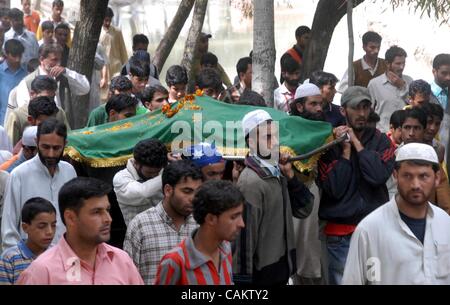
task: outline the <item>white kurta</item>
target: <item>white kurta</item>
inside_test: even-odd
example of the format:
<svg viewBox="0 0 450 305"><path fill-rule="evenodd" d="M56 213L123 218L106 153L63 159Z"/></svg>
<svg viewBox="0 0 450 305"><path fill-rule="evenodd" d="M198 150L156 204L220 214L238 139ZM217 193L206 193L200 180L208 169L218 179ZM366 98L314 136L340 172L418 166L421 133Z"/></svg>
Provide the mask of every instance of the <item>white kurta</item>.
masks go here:
<svg viewBox="0 0 450 305"><path fill-rule="evenodd" d="M38 155L33 158L23 163L13 170L7 183L5 191L5 197L2 216L1 229L3 249L16 245L22 239L26 239L28 235L22 230L21 223L21 211L24 204L27 200L33 197L41 197L51 201L57 212L57 220L56 233L52 243L55 245L65 231L65 227L61 220L58 204L58 193L62 186L71 179L76 177L76 173L73 167L69 163L62 161L59 162L58 167L53 177L49 173L48 169L42 164Z"/></svg>
<svg viewBox="0 0 450 305"><path fill-rule="evenodd" d="M394 198L370 214L359 223L352 237L342 282L344 284L382 284L386 285L393 284L411 285L430 284L450 284L450 217L441 209L430 203L426 219L426 224L424 244L419 241L401 218Z"/></svg>

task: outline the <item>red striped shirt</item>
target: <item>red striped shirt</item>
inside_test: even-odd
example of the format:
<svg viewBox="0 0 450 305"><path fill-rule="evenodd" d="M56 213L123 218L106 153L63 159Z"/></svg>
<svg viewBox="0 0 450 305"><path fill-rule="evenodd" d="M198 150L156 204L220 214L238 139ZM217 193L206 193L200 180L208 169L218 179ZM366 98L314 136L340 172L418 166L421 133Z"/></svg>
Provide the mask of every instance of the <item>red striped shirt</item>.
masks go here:
<svg viewBox="0 0 450 305"><path fill-rule="evenodd" d="M220 252L219 271L216 267L211 259L196 249L193 241L193 237L197 230L195 230L191 236L182 241L179 245L163 256L158 268L155 284L158 285L229 285L233 284L232 277L232 259L231 246L229 242L223 241L219 248Z"/></svg>

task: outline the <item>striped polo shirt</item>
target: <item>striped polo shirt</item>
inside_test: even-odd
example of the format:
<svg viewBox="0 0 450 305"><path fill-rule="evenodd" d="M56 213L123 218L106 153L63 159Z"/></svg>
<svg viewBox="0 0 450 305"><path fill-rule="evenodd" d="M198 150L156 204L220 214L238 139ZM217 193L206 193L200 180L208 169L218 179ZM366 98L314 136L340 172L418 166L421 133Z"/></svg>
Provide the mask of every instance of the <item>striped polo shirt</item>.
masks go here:
<svg viewBox="0 0 450 305"><path fill-rule="evenodd" d="M15 284L18 279L20 274L27 268L36 257L32 251L28 248L24 240L21 240L18 245L9 248L5 250L0 259L0 285L4 285Z"/></svg>
<svg viewBox="0 0 450 305"><path fill-rule="evenodd" d="M219 247L220 253L219 271L215 266L212 260L196 249L193 241L193 237L197 231L196 229L190 236L182 241L179 245L163 256L158 268L155 285L232 285L232 257L231 246L228 241L223 241Z"/></svg>

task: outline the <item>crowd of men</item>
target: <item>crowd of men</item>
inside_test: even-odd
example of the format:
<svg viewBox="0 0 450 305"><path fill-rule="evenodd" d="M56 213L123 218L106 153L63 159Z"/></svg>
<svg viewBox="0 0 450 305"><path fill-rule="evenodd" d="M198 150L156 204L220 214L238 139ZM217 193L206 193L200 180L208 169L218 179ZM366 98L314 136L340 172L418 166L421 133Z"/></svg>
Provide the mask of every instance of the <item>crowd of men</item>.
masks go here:
<svg viewBox="0 0 450 305"><path fill-rule="evenodd" d="M30 0L21 0L22 8L0 10L2 51L0 70L0 168L1 233L0 284L111 284L208 285L251 284L265 285L306 284L450 284L450 187L448 177L450 54L435 55L430 73L421 78L433 78L430 83L403 74L408 53L399 46L389 46L382 60L379 56L382 37L373 31L366 32L361 39L365 55L353 63L353 75L346 72L340 81L333 73L314 71L305 82L300 82L304 52L311 35L309 27L301 26L295 32L296 44L282 55L280 84L275 76L274 108L306 120L328 122L333 128L334 137L347 139L324 152L310 171L299 172L289 160L289 155L276 152L276 158L267 158L259 148L278 149L278 126L267 111L265 99L252 89L252 54L237 61L235 78L232 83L215 55L209 51L210 34L200 33L193 65L195 80L190 80L184 66L175 65L168 68L164 86L148 51L149 39L141 33L132 38L132 57L128 56L121 30L112 25L113 9L107 9L96 54L91 84L86 76L67 68L68 56L72 46L70 25L62 18L64 1L54 0L49 20L41 20L39 14L30 9ZM68 135L74 120L71 96L90 94L88 128L155 111L178 101L193 90L189 84L219 102L260 107L243 115L242 129L249 152L244 161L225 161L213 143L192 143L184 155L173 155L159 139L145 139L138 142L126 166L95 170L63 157ZM342 95L339 106L333 103L337 89Z"/></svg>

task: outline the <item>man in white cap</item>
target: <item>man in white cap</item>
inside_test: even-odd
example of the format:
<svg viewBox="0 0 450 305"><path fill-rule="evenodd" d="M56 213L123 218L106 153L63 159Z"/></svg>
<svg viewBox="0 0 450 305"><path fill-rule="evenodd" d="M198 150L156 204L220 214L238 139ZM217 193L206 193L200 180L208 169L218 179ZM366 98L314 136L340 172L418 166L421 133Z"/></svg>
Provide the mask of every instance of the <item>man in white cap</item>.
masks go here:
<svg viewBox="0 0 450 305"><path fill-rule="evenodd" d="M296 178L291 164L285 155L279 156L278 127L269 114L263 110L256 110L246 114L242 121L245 139L250 151L245 161L246 168L242 172L238 179L237 186L244 196L246 203L244 214L245 227L236 242L233 263L234 282L240 284L246 283L268 285L282 285L287 283L290 276L294 275L296 268L296 254L292 220L292 217L307 217L305 210L311 211L313 197L307 188Z"/></svg>
<svg viewBox="0 0 450 305"><path fill-rule="evenodd" d="M321 93L319 87L311 83L306 83L299 86L296 91L294 100L291 104L290 110L290 114L296 116L300 116L305 119L321 121L325 121L325 117L323 113L323 101Z"/></svg>
<svg viewBox="0 0 450 305"><path fill-rule="evenodd" d="M18 154L14 156L9 160L5 162L11 164L8 166L2 165L7 172L11 173L11 171L24 162L34 157L37 153L36 136L37 130L37 126L30 126L25 128L22 138L21 144L22 148Z"/></svg>
<svg viewBox="0 0 450 305"><path fill-rule="evenodd" d="M347 126L339 126L334 129L335 136L339 138L345 134L349 134L349 140L331 148L318 161L319 174L316 181L321 191L321 199L319 209L319 219L327 221L324 231L328 255L328 279L330 284L340 284L342 277L351 237L358 223L371 212L389 200L386 183L393 170L395 148L386 135L374 128L366 127L371 107L371 98L367 88L356 86L348 88L344 93L341 100L342 110L347 122Z"/></svg>
<svg viewBox="0 0 450 305"><path fill-rule="evenodd" d="M348 257L343 279L343 284L394 284L409 285L432 284L450 284L450 217L441 209L428 202L429 195L434 192L440 178L439 165L437 154L431 146L419 143L411 143L403 146L397 151L394 174L398 182L398 194L388 202L370 214L360 222L352 238Z"/></svg>

